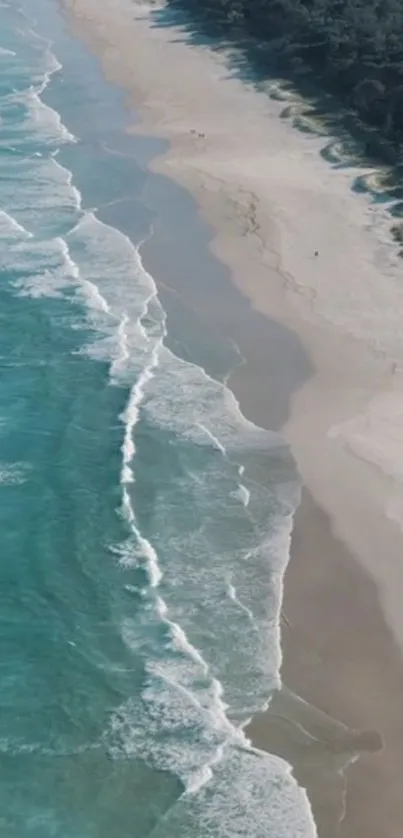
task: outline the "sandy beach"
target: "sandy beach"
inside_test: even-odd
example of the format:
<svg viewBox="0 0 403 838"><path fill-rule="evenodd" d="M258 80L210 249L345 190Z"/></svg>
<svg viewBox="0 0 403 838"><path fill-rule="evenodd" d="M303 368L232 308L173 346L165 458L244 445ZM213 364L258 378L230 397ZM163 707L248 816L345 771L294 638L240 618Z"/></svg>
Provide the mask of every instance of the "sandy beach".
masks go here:
<svg viewBox="0 0 403 838"><path fill-rule="evenodd" d="M308 360L299 376L305 382L295 391L287 412L270 410L265 366L243 350L248 364L236 371L230 382L246 416L264 426L279 426L291 448L305 488L296 520L284 602L284 683L311 705L341 721L348 731L370 730L380 735L355 750L340 732L339 745L319 733L288 748L271 711L254 720L249 733L256 744L285 756L308 792L320 837L399 838L403 821L403 808L398 772L403 758L403 726L400 703L403 680L403 620L400 600L403 587L403 343L400 323L403 300L400 260L390 238L388 212L351 190L356 170L331 166L319 153L332 139L300 133L280 115L285 103L243 81L229 52L214 53L208 46L189 44L188 35L159 4L86 0L68 0L74 30L101 56L107 76L124 87L142 119L132 131L162 137L170 141L169 151L153 162L152 169L175 180L195 195L201 215L213 229L212 251L230 270L233 284L250 300L251 312L274 320L296 335ZM299 357L296 351L286 362L276 358L276 378L290 377ZM301 107L297 97L287 96L295 110ZM356 761L356 752L369 751ZM377 749L381 736L386 747Z"/></svg>

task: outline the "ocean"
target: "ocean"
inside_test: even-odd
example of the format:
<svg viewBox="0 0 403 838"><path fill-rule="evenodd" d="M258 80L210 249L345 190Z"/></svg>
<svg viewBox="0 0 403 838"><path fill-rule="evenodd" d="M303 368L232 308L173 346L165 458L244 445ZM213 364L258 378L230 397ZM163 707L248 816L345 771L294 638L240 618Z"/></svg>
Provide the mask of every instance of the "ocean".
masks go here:
<svg viewBox="0 0 403 838"><path fill-rule="evenodd" d="M155 282L142 261L142 246L152 249L159 206L146 204L145 189L153 180L145 164L161 147L159 140L129 137L124 128L136 117L125 109L124 95L104 80L98 62L73 38L56 0L26 0L25 6L11 0L0 3L0 318L0 593L0 834L12 838L144 838L235 838L291 838L315 834L306 797L283 760L252 748L243 730L248 718L266 706L281 680L280 612L293 512L298 500L298 480L281 437L246 420L225 381L235 358L201 330L196 334L179 318L168 321Z"/></svg>

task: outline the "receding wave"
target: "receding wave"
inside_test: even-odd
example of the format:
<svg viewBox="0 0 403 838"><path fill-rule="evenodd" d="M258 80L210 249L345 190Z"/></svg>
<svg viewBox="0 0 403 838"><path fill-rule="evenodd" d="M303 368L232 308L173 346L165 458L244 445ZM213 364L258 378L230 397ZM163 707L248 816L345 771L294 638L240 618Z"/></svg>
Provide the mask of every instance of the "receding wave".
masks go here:
<svg viewBox="0 0 403 838"><path fill-rule="evenodd" d="M252 712L262 708L278 681L278 669L281 658L278 627L283 573L287 559L291 521L297 490L295 479L289 476L289 463L280 439L245 420L231 391L208 376L201 368L176 358L164 344L166 324L153 281L142 266L139 253L125 236L98 221L94 214L84 217L66 238L82 278L95 283L104 302L106 337L99 336L86 350L96 357L110 357L111 386L126 386L133 380L122 422L122 514L129 531L126 541L111 547L123 570L144 572L144 578L133 590L142 594L143 614L140 623L125 620L122 630L127 647L145 653L147 681L140 695L118 709L105 733L105 742L114 757L140 754L154 767L175 772L191 795L198 795L205 786L216 790L217 765L249 760L250 746L241 729ZM164 487L155 475L152 530L144 529L138 508L139 495L145 496L142 440L147 433L149 449L170 446L182 475L170 474ZM268 488L260 473L263 455L269 464L277 460L277 481ZM256 799L251 795L248 819L251 826ZM285 771L283 783L301 795ZM229 783L218 792L224 797L233 796ZM158 626L165 632L166 643L160 637ZM188 527L194 517L198 524Z"/></svg>
<svg viewBox="0 0 403 838"><path fill-rule="evenodd" d="M186 836L196 829L199 836L245 834L280 838L291 833L312 834L311 816L305 796L282 761L252 748L243 731L249 716L264 706L278 683L281 658L279 627L283 575L288 555L292 516L298 497L298 482L282 439L246 420L230 388L211 378L201 367L178 358L166 345L166 320L154 280L142 265L141 244L99 220L96 212L85 208L71 172L59 163L57 152L62 145L76 142L59 115L40 98L60 64L46 51L46 69L34 68L35 83L23 87L24 72L14 55L19 82L16 93L0 98L0 114L5 127L0 138L3 207L0 216L0 237L6 245L2 267L16 298L55 298L76 306L75 328L84 334L80 349L74 351L109 365L108 387L125 394L126 404L115 422L121 425L120 497L115 514L121 524L120 539L108 544L110 560L118 565L124 591L136 601L136 613L123 615L118 629L127 654L143 660L144 676L140 689L112 710L98 743L114 761L137 757L149 765L178 777L185 791L154 828L153 836ZM5 474L5 483L16 470Z"/></svg>

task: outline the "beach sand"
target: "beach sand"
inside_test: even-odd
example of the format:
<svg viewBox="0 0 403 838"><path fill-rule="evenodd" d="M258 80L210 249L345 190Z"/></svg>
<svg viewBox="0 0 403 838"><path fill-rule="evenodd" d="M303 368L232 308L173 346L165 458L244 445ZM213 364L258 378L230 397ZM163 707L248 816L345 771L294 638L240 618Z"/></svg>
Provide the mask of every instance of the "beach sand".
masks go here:
<svg viewBox="0 0 403 838"><path fill-rule="evenodd" d="M285 581L283 683L309 703L308 727L318 724L323 732L295 738L276 721L273 708L253 721L250 732L253 741L272 750L284 751L302 785L307 787L321 838L341 836L397 838L403 824L403 805L399 785L399 767L403 758L403 719L399 703L403 681L403 614L400 601L403 588L403 363L401 262L390 238L388 212L350 189L358 170L333 168L319 153L330 140L297 132L290 121L279 117L285 105L245 82L230 49L219 54L200 44L189 45L189 35L163 6L122 0L69 0L74 28L101 57L108 77L125 87L142 120L132 131L169 139L170 149L152 163L152 169L177 181L192 193L213 232L211 250L230 269L232 282L250 302L250 311L233 336L246 359L229 380L246 416L267 427L281 427L297 463L305 488L296 519L291 560ZM277 322L297 337L302 350L277 351L253 335L256 314ZM343 738L344 728L320 716L312 706L343 722L347 728L379 732L362 740ZM284 693L273 706L280 708L301 706ZM265 370L265 351L274 354ZM296 96L289 101L296 110L301 107ZM357 750L369 752L353 762ZM236 320L226 323L230 335ZM386 747L378 750L382 735Z"/></svg>
<svg viewBox="0 0 403 838"><path fill-rule="evenodd" d="M291 706L293 724L284 729L275 712L285 713L281 701L253 720L248 732L255 743L286 758L293 766L298 781L307 789L320 838L377 838L399 838L403 821L403 802L401 792L401 768L403 753L403 720L401 702L403 675L401 652L385 622L376 584L362 569L346 547L334 534L328 517L315 503L307 490L303 490L302 500L296 516L291 558L286 575L284 594L282 642L284 656L282 674L285 684L309 702L309 712L299 713ZM315 739L302 738L294 722L299 720ZM350 732L363 730L376 732L355 742ZM334 719L342 720L349 730L339 730ZM317 708L329 715L327 720L311 708ZM349 761L358 753L362 755L354 762ZM375 733L382 735L382 744Z"/></svg>

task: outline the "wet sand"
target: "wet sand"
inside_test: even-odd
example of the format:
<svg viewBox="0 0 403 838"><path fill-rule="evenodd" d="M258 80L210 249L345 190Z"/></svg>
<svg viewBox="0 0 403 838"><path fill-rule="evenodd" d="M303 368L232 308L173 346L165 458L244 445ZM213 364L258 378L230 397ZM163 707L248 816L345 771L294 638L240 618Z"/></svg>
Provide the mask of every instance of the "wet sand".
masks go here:
<svg viewBox="0 0 403 838"><path fill-rule="evenodd" d="M328 518L305 489L296 516L290 563L286 573L284 594L282 642L284 656L282 673L285 684L312 705L306 719L294 711L293 715L315 739L307 741L293 725L284 727L274 713L283 710L281 702L253 720L248 732L254 743L286 758L293 766L298 781L307 789L320 838L397 838L402 834L403 800L401 792L401 768L403 756L403 717L401 699L403 692L403 671L401 653L382 614L377 586L333 532ZM378 751L381 742L377 735L355 739L349 733L363 730L376 732L382 737L383 749ZM312 708L317 708L329 715L329 719L323 719ZM343 721L348 731L338 729L335 719ZM359 759L350 762L359 753Z"/></svg>
<svg viewBox="0 0 403 838"><path fill-rule="evenodd" d="M328 140L301 133L280 117L285 105L244 82L226 54L218 54L201 45L189 45L189 34L172 20L172 15L159 3L143 3L132 0L107 1L100 6L95 0L65 0L74 13L76 31L100 54L107 75L126 89L142 120L132 127L134 135L156 135L169 139L169 150L152 161L151 168L185 186L196 198L201 215L214 231L211 250L231 271L232 283L249 299L251 308L296 333L315 371L295 393L283 432L290 445L304 483L331 518L336 530L382 587L382 607L403 651L403 615L397 590L403 588L402 540L403 536L403 366L401 261L390 239L390 219L384 206L371 205L367 195L355 195L352 186L357 170L333 168L320 154ZM246 392L248 383L235 379L231 383ZM260 398L256 386L253 399Z"/></svg>
<svg viewBox="0 0 403 838"><path fill-rule="evenodd" d="M400 268L386 240L382 213L376 230L373 215L360 197L353 198L346 183L349 175L318 164L319 141L302 138L278 119L280 108L230 76L226 63L203 48L191 50L180 33L150 17L150 6L121 0L100 6L92 0L70 0L76 17L76 29L101 56L108 76L126 87L145 120L134 133L154 133L170 140L170 150L151 165L154 171L168 175L191 190L215 236L209 247L231 270L232 285L242 296L242 306L215 284L215 273L186 285L186 275L164 272L151 248L144 248L148 267L167 284L160 287L165 308L176 295L172 308L197 312L202 331L208 324L239 346L243 359L229 380L245 415L264 426L283 428L306 487L296 518L291 559L285 583L283 634L283 683L309 703L302 706L288 692L276 698L268 712L255 719L249 731L256 744L285 756L310 798L321 837L397 838L403 825L403 803L400 799L399 769L403 759L403 716L400 698L403 686L403 622L400 593L403 588L400 424L401 360L400 291L394 280ZM374 731L359 738L350 731ZM313 257L318 239L321 243L319 258ZM185 65L187 86L182 84Z"/></svg>

